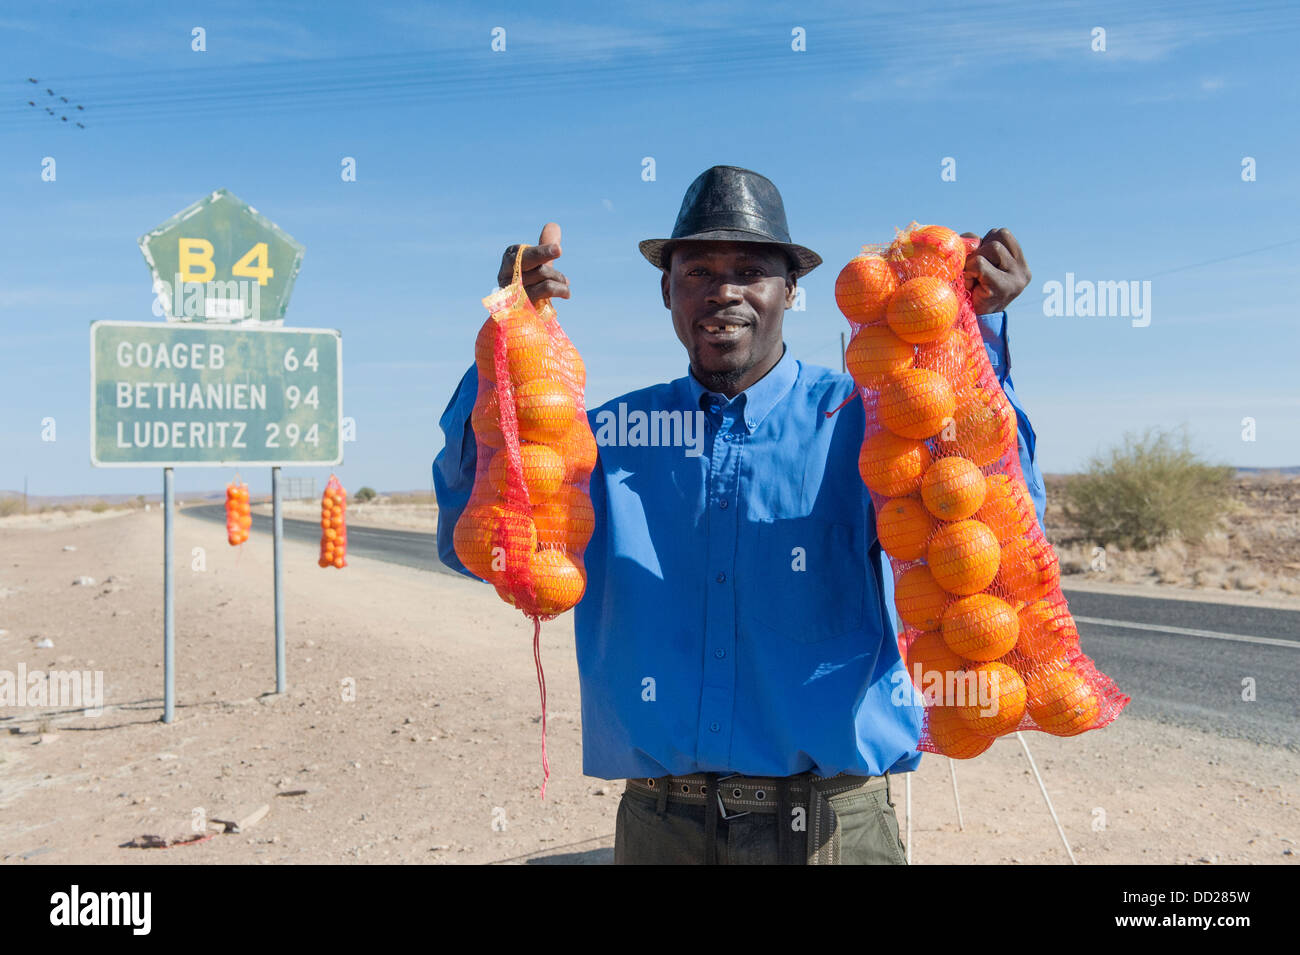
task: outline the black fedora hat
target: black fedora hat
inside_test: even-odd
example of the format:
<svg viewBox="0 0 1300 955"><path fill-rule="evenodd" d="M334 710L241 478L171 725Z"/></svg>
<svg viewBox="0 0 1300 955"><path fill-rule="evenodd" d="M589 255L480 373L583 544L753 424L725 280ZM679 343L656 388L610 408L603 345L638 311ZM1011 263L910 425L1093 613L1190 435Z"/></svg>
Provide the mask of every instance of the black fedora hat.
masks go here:
<svg viewBox="0 0 1300 955"><path fill-rule="evenodd" d="M822 263L821 257L811 250L791 242L782 198L775 185L763 175L740 167L720 165L710 168L695 179L686 192L671 237L667 239L648 239L639 243L639 250L652 265L662 268L662 259L676 242L692 240L755 242L780 246L795 260L794 275L800 277Z"/></svg>

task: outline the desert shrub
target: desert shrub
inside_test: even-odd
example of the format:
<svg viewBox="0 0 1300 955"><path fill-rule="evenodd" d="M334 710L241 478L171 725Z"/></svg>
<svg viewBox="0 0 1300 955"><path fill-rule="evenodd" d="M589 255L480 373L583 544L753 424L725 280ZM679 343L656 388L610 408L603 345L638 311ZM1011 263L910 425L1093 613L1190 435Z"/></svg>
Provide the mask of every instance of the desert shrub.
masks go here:
<svg viewBox="0 0 1300 955"><path fill-rule="evenodd" d="M1062 489L1064 513L1089 539L1099 543L1147 550L1176 533L1188 541L1198 541L1216 527L1228 501L1229 485L1234 473L1233 467L1206 463L1192 449L1186 432L1151 429L1139 436L1127 433L1121 445L1093 458L1084 474L1074 476Z"/></svg>
<svg viewBox="0 0 1300 955"><path fill-rule="evenodd" d="M376 491L372 488L368 486L363 486L354 494L354 500L359 503L364 503L373 500L378 496Z"/></svg>

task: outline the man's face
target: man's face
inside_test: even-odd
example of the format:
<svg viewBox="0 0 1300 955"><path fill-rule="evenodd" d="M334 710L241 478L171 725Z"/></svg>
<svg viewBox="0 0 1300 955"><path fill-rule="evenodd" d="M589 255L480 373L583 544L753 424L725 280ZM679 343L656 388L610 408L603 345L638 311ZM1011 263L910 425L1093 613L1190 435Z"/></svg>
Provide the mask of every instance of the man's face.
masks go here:
<svg viewBox="0 0 1300 955"><path fill-rule="evenodd" d="M690 241L673 246L669 268L662 277L663 304L671 310L676 333L688 352L692 370L703 385L731 397L753 384L773 367L783 354L782 327L784 310L794 305L795 281L789 275L789 262L779 248L759 243Z"/></svg>

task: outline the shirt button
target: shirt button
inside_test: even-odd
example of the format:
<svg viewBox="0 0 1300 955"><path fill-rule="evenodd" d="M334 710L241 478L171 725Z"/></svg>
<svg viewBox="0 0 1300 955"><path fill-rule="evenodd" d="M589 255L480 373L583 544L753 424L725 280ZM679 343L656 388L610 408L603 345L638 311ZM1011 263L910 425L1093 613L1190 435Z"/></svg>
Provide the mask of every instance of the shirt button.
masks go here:
<svg viewBox="0 0 1300 955"><path fill-rule="evenodd" d="M711 722L709 727L712 732L718 732L720 728L720 723L716 722Z"/></svg>
<svg viewBox="0 0 1300 955"><path fill-rule="evenodd" d="M725 582L727 578L725 572L721 572L717 575L716 579L719 584Z"/></svg>
<svg viewBox="0 0 1300 955"><path fill-rule="evenodd" d="M721 659L725 657L726 653L725 649L719 648L715 650L714 654L716 658Z"/></svg>
<svg viewBox="0 0 1300 955"><path fill-rule="evenodd" d="M728 508L730 502L726 499L722 499L719 503L719 507L724 510Z"/></svg>

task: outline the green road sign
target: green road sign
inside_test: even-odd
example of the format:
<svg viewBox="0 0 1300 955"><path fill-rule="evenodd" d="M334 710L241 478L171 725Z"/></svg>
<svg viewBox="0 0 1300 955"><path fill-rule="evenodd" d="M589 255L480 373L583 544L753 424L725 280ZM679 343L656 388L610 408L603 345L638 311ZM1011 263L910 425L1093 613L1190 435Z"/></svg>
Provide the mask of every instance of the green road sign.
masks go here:
<svg viewBox="0 0 1300 955"><path fill-rule="evenodd" d="M138 240L153 275L157 306L169 321L282 323L304 250L300 244L255 209L222 188L186 208Z"/></svg>
<svg viewBox="0 0 1300 955"><path fill-rule="evenodd" d="M257 465L336 465L342 462L340 427L342 407L341 333L334 330L204 326L161 323L99 321L91 324L91 461L98 467Z"/></svg>

